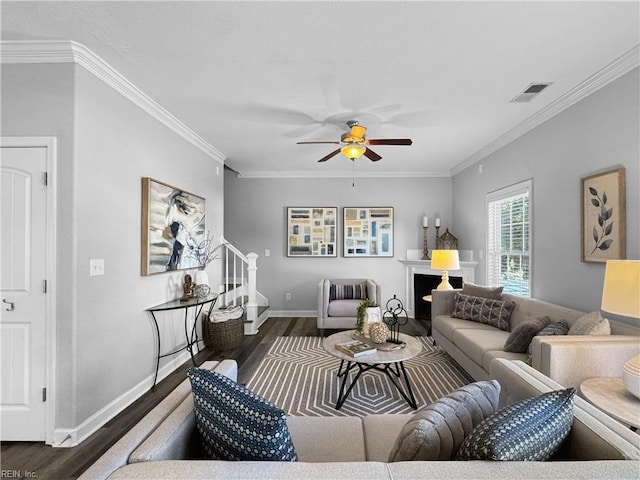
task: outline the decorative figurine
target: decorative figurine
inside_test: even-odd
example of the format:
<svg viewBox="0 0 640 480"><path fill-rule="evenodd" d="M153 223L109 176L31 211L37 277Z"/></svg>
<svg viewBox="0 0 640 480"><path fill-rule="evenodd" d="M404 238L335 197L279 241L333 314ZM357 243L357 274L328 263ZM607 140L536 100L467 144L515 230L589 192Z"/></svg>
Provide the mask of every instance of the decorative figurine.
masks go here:
<svg viewBox="0 0 640 480"><path fill-rule="evenodd" d="M383 320L389 328L390 332L388 342L398 344L404 343L399 338L400 325L406 325L408 321L408 315L401 302L394 293L393 298L387 301L386 306L387 310L383 313Z"/></svg>
<svg viewBox="0 0 640 480"><path fill-rule="evenodd" d="M181 302L185 302L197 297L196 296L194 290L195 286L192 280L192 275L186 274L184 278L183 289L183 295L180 300Z"/></svg>

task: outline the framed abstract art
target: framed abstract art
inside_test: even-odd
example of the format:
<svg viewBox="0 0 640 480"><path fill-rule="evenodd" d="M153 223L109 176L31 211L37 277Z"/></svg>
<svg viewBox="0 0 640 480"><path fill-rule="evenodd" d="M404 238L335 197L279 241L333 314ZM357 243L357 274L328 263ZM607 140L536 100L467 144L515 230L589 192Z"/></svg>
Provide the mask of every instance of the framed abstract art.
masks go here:
<svg viewBox="0 0 640 480"><path fill-rule="evenodd" d="M343 236L344 240L343 251L343 257L393 257L394 225L394 212L393 207L343 207Z"/></svg>
<svg viewBox="0 0 640 480"><path fill-rule="evenodd" d="M287 207L287 257L337 257L337 207Z"/></svg>
<svg viewBox="0 0 640 480"><path fill-rule="evenodd" d="M206 242L206 202L204 198L181 189L148 177L142 177L142 211L141 274L145 276L183 269L197 268L199 264L196 258L188 253Z"/></svg>

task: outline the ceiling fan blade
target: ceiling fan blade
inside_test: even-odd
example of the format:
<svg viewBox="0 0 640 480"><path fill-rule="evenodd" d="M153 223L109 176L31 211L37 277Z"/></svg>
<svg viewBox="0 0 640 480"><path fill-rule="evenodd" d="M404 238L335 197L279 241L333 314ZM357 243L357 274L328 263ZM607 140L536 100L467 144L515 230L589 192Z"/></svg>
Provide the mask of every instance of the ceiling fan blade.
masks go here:
<svg viewBox="0 0 640 480"><path fill-rule="evenodd" d="M368 148L367 148L364 153L364 155L372 161L379 161L382 157Z"/></svg>
<svg viewBox="0 0 640 480"><path fill-rule="evenodd" d="M340 142L338 141L304 141L300 142L297 142L297 144L340 144Z"/></svg>
<svg viewBox="0 0 640 480"><path fill-rule="evenodd" d="M339 153L340 153L341 149L339 148L322 158L323 159L318 160L318 162L324 162L328 160L333 157Z"/></svg>
<svg viewBox="0 0 640 480"><path fill-rule="evenodd" d="M412 145L412 139L370 139L366 141L370 145Z"/></svg>

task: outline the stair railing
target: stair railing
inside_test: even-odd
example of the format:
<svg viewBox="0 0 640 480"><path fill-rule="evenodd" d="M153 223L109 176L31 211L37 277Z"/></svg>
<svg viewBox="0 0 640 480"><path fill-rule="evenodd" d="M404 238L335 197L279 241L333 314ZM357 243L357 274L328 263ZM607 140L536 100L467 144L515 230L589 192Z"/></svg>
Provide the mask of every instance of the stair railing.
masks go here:
<svg viewBox="0 0 640 480"><path fill-rule="evenodd" d="M248 322L255 322L258 317L259 296L266 300L257 290L257 263L258 255L252 252L246 255L244 254L229 242L223 240L224 250L223 264L225 286L225 290L223 294L224 305L242 306L246 312Z"/></svg>

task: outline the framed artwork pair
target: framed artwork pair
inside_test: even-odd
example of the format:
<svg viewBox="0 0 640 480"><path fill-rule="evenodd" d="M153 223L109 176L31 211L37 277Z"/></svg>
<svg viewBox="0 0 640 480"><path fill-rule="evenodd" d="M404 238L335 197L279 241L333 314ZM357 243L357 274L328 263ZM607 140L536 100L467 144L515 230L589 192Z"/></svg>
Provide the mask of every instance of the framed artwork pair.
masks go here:
<svg viewBox="0 0 640 480"><path fill-rule="evenodd" d="M394 214L393 207L344 207L342 213L342 256L347 257L393 257L393 248ZM287 207L287 257L337 257L338 244L337 207Z"/></svg>

